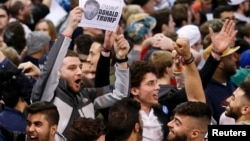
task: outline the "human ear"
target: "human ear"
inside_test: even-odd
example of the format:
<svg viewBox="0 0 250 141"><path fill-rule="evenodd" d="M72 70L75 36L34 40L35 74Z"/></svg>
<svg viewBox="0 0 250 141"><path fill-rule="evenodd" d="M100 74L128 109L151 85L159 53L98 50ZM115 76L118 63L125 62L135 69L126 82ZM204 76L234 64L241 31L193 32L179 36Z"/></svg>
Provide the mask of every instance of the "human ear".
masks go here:
<svg viewBox="0 0 250 141"><path fill-rule="evenodd" d="M139 91L137 88L134 87L130 89L131 94L135 95L134 96L138 95Z"/></svg>
<svg viewBox="0 0 250 141"><path fill-rule="evenodd" d="M191 134L191 138L197 138L199 136L200 132L200 130L196 129L194 129Z"/></svg>
<svg viewBox="0 0 250 141"><path fill-rule="evenodd" d="M52 125L51 128L51 134L53 137L56 133L57 129L57 125Z"/></svg>
<svg viewBox="0 0 250 141"><path fill-rule="evenodd" d="M134 131L137 133L141 132L140 131L140 127L141 128L139 123L136 123L134 127Z"/></svg>
<svg viewBox="0 0 250 141"><path fill-rule="evenodd" d="M243 106L242 109L242 111L241 111L244 115L250 113L250 107L248 106Z"/></svg>

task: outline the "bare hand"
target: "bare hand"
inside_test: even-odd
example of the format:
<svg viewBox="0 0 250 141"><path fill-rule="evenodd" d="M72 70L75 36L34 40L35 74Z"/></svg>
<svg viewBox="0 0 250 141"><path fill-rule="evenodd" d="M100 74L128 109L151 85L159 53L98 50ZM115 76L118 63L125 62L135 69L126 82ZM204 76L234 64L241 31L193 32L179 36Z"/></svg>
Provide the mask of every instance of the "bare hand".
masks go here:
<svg viewBox="0 0 250 141"><path fill-rule="evenodd" d="M185 59L186 60L190 58L191 56L189 41L187 38L178 38L174 44L174 46L173 44L175 50L176 50L178 55L182 56L184 60Z"/></svg>
<svg viewBox="0 0 250 141"><path fill-rule="evenodd" d="M113 45L114 45L115 40L117 35L116 34L118 33L111 31L105 31L105 37L103 47L108 50L111 50Z"/></svg>
<svg viewBox="0 0 250 141"><path fill-rule="evenodd" d="M220 32L217 34L215 34L213 30L211 29L213 28L209 28L209 32L212 42L213 47L217 52L221 53L229 47L232 42L234 42L236 34L237 34L237 30L235 30L235 22L233 20L229 20L227 19L224 23L222 28Z"/></svg>
<svg viewBox="0 0 250 141"><path fill-rule="evenodd" d="M26 76L30 76L36 78L34 79L38 79L38 78L40 74L40 69L35 65L29 61L30 62L27 62L19 64L18 69L21 69L22 70L22 74L23 72Z"/></svg>
<svg viewBox="0 0 250 141"><path fill-rule="evenodd" d="M178 55L176 51L177 50L174 50L170 53L172 53L173 63L173 70L179 70L181 67L181 56Z"/></svg>
<svg viewBox="0 0 250 141"><path fill-rule="evenodd" d="M64 32L68 34L72 34L73 32L76 28L81 20L83 12L83 9L80 7L78 6L76 7L70 11L69 16L67 27L66 27Z"/></svg>
<svg viewBox="0 0 250 141"><path fill-rule="evenodd" d="M151 46L156 47L158 47L162 49L163 50L167 50L172 51L174 49L173 44L173 40L167 37L163 34L161 33L159 33L153 36L153 45Z"/></svg>
<svg viewBox="0 0 250 141"><path fill-rule="evenodd" d="M118 59L122 59L126 58L127 55L130 48L130 46L127 40L125 39L123 34L119 35L118 35L116 39L116 44L114 49L115 49L116 56Z"/></svg>

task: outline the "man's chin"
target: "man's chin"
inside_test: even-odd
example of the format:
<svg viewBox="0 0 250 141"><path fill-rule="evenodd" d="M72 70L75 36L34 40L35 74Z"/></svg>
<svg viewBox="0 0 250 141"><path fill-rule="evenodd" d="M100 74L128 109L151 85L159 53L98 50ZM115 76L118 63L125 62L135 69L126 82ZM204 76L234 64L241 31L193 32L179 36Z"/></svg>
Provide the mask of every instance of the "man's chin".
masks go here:
<svg viewBox="0 0 250 141"><path fill-rule="evenodd" d="M68 90L73 93L78 93L80 90L80 88L72 88Z"/></svg>
<svg viewBox="0 0 250 141"><path fill-rule="evenodd" d="M167 139L168 141L172 141L174 138L174 137L170 135L171 136L168 135Z"/></svg>

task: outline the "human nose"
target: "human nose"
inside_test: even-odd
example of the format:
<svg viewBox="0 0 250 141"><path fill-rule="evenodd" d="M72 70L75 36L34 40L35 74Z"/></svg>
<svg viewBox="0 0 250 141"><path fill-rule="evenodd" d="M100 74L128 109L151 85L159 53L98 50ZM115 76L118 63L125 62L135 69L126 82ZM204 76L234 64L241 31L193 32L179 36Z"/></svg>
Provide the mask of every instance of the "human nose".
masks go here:
<svg viewBox="0 0 250 141"><path fill-rule="evenodd" d="M160 88L159 84L157 83L156 82L155 89L157 90L161 89Z"/></svg>
<svg viewBox="0 0 250 141"><path fill-rule="evenodd" d="M168 122L167 125L169 127L173 127L172 124L173 124L173 120L172 120Z"/></svg>
<svg viewBox="0 0 250 141"><path fill-rule="evenodd" d="M77 75L82 74L82 69L83 68L79 67L77 69L77 73L76 71Z"/></svg>
<svg viewBox="0 0 250 141"><path fill-rule="evenodd" d="M226 97L226 101L228 104L231 100L231 97L230 95L227 99Z"/></svg>
<svg viewBox="0 0 250 141"><path fill-rule="evenodd" d="M33 132L35 129L34 125L32 123L31 125L27 125L27 131L29 132Z"/></svg>
<svg viewBox="0 0 250 141"><path fill-rule="evenodd" d="M86 62L90 62L91 60L91 55L90 54L88 55L86 60L88 61Z"/></svg>

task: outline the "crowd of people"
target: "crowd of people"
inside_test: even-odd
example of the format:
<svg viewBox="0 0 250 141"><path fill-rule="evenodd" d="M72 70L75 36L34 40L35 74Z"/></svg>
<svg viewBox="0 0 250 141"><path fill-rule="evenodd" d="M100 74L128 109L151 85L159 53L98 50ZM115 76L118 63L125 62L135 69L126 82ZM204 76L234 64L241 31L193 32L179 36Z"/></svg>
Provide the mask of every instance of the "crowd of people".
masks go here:
<svg viewBox="0 0 250 141"><path fill-rule="evenodd" d="M208 125L227 125L231 124L244 125L250 125L250 2L246 0L124 0L122 13L116 31L107 31L103 29L79 26L86 8L95 8L97 0L87 0L88 7L79 7L79 0L3 0L0 4L0 141L120 141L207 141ZM53 2L67 13L58 24L48 17ZM89 20L95 19L97 11L93 10L86 13L90 16Z"/></svg>

